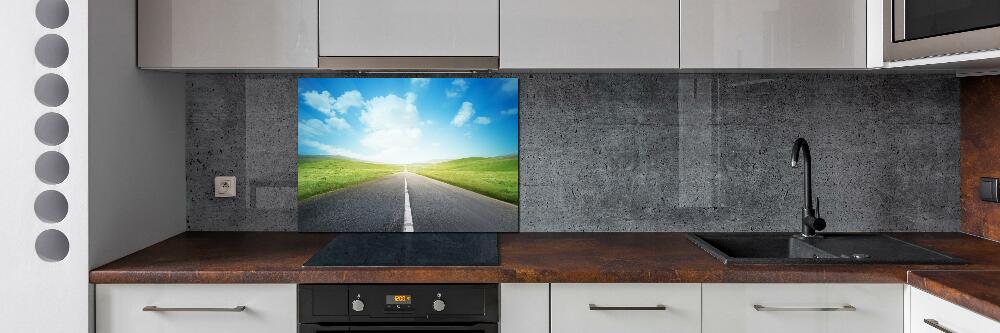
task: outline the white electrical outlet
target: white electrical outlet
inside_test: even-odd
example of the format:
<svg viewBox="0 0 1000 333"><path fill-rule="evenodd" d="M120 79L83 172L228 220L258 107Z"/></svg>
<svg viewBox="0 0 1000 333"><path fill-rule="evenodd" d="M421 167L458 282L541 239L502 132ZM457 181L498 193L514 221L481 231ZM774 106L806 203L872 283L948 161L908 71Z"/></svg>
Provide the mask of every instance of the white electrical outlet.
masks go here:
<svg viewBox="0 0 1000 333"><path fill-rule="evenodd" d="M215 187L215 197L223 198L226 197L236 197L236 176L217 176L214 181Z"/></svg>

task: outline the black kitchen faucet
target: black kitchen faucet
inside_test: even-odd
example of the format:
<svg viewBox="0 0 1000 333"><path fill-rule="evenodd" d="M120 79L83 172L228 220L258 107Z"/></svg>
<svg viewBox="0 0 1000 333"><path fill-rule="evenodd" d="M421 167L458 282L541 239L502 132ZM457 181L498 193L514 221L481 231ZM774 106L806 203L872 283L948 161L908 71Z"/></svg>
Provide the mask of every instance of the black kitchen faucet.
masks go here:
<svg viewBox="0 0 1000 333"><path fill-rule="evenodd" d="M792 168L798 168L800 164L799 162L800 150L802 153L804 167L803 178L803 190L802 225L801 237L811 238L812 237L820 237L815 232L825 229L826 225L825 220L817 216L817 212L813 209L812 198L813 198L812 191L811 155L808 143L804 138L799 138L794 142L791 162ZM817 197L817 209L819 204Z"/></svg>

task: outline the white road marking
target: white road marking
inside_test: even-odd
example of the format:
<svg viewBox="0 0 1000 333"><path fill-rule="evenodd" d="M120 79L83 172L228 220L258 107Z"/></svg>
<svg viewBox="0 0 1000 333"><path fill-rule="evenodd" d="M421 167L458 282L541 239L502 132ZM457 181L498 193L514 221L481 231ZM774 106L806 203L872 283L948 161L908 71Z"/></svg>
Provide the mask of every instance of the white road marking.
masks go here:
<svg viewBox="0 0 1000 333"><path fill-rule="evenodd" d="M404 213L403 232L414 232L410 203L408 191L408 184L404 175Z"/></svg>

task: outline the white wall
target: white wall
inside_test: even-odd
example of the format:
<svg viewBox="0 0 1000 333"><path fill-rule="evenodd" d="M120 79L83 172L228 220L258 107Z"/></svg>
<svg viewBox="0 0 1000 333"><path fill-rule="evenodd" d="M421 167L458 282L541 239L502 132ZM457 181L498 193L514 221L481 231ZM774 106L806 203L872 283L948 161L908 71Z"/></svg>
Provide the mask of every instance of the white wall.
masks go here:
<svg viewBox="0 0 1000 333"><path fill-rule="evenodd" d="M88 142L87 93L88 57L87 0L68 0L69 17L65 24L53 29L44 27L35 19L36 0L22 1L4 1L0 17L0 98L0 214L0 332L85 332L88 326L88 245L87 164ZM66 62L55 68L44 67L34 57L35 42L45 34L58 34L67 41L69 52ZM54 107L42 105L33 95L36 79L47 73L59 75L65 79L70 92L64 103ZM69 123L69 135L65 141L54 146L48 146L36 138L34 130L36 119L48 112L60 113ZM39 193L46 190L60 191L69 202L66 217L57 223L42 222L34 213L34 202ZM53 150L64 155L69 163L67 178L55 184L45 184L35 174L35 163L41 153ZM35 252L36 238L46 229L53 229L65 235L69 242L68 255L57 261L43 261Z"/></svg>
<svg viewBox="0 0 1000 333"><path fill-rule="evenodd" d="M184 88L182 75L138 71L135 66L134 1L105 0L64 0L70 11L64 24L46 28L35 17L38 0L5 2L0 15L0 74L0 157L0 226L0 268L0 332L87 332L92 316L88 270L185 230L184 145ZM48 68L35 58L36 41L50 33L65 38L69 52L65 62ZM35 82L46 73L64 77L69 94L65 101L47 106L35 99ZM35 136L36 121L46 112L63 116L70 127L65 141L44 143ZM65 219L45 223L35 212L35 201L43 191L57 191L66 197ZM36 174L36 160L47 151L64 155L69 167L64 180L44 182ZM36 251L36 239L46 230L63 234L69 243L65 257L45 260Z"/></svg>
<svg viewBox="0 0 1000 333"><path fill-rule="evenodd" d="M135 1L105 0L90 0L90 102L89 106L90 126L90 267L95 268L184 231L186 227L185 146L185 107L183 74L138 70L136 66Z"/></svg>

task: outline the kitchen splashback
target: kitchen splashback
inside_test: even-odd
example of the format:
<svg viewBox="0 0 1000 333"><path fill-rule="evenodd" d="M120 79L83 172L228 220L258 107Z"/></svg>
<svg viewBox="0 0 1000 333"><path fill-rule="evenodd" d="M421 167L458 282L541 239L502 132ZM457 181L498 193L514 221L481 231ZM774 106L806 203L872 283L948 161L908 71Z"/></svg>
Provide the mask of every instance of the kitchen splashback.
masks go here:
<svg viewBox="0 0 1000 333"><path fill-rule="evenodd" d="M520 79L520 231L796 231L802 202L802 170L790 168L791 143L799 136L807 138L812 148L815 193L820 199L820 212L830 225L826 231L957 231L959 227L959 80L949 75L898 75L863 73L804 73L796 74L511 74ZM192 74L187 77L187 213L189 230L233 230L296 231L296 80L304 75L276 74ZM236 175L237 198L213 198L213 176Z"/></svg>

